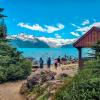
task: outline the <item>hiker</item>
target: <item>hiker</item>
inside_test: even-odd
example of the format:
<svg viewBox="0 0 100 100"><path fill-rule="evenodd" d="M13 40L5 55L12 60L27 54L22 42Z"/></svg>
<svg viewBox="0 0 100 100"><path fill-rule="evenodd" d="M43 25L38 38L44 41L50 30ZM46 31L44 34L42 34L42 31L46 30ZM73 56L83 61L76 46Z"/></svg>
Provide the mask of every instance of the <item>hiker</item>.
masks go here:
<svg viewBox="0 0 100 100"><path fill-rule="evenodd" d="M71 55L69 58L70 62L72 59Z"/></svg>
<svg viewBox="0 0 100 100"><path fill-rule="evenodd" d="M59 67L61 63L60 55L57 59L58 63Z"/></svg>
<svg viewBox="0 0 100 100"><path fill-rule="evenodd" d="M44 64L42 57L41 57L39 61L40 67L41 68L43 68L43 62Z"/></svg>
<svg viewBox="0 0 100 100"><path fill-rule="evenodd" d="M56 59L55 58L54 63L55 69L57 69L58 65L58 60Z"/></svg>
<svg viewBox="0 0 100 100"><path fill-rule="evenodd" d="M67 63L67 59L63 57L61 59L61 64L65 64L64 65Z"/></svg>
<svg viewBox="0 0 100 100"><path fill-rule="evenodd" d="M66 53L64 56L65 59L67 59Z"/></svg>
<svg viewBox="0 0 100 100"><path fill-rule="evenodd" d="M50 68L51 64L51 60L50 56L47 60L47 67Z"/></svg>

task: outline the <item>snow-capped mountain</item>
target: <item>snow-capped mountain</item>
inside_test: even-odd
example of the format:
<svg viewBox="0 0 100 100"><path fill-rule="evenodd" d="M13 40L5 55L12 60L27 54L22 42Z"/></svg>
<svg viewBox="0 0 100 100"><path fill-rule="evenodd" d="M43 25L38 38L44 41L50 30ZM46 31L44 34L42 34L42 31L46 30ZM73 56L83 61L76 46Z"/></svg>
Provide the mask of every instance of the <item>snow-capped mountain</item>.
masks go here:
<svg viewBox="0 0 100 100"><path fill-rule="evenodd" d="M43 41L49 45L51 47L61 47L63 45L72 43L76 40L74 39L65 39L53 38L48 38L42 37L38 37L39 40Z"/></svg>
<svg viewBox="0 0 100 100"><path fill-rule="evenodd" d="M42 48L46 47L48 48L49 47L54 47L54 48L58 47L62 47L64 45L73 43L76 39L65 39L53 38L39 37L35 37L32 35L28 35L24 33L19 33L21 34L9 36L6 38L14 40L11 42L15 45L20 46L18 47L23 47L23 44L25 46L26 45L30 47L44 47Z"/></svg>

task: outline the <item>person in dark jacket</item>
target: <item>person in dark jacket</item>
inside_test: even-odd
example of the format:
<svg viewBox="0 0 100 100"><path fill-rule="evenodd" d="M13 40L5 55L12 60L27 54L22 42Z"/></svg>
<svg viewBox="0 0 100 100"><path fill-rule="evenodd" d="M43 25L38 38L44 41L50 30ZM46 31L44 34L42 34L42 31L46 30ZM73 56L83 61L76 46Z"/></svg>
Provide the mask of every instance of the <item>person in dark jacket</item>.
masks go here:
<svg viewBox="0 0 100 100"><path fill-rule="evenodd" d="M61 62L60 55L57 59L58 60L58 64L60 67Z"/></svg>
<svg viewBox="0 0 100 100"><path fill-rule="evenodd" d="M58 60L56 59L55 58L54 63L55 69L57 69L58 65Z"/></svg>
<svg viewBox="0 0 100 100"><path fill-rule="evenodd" d="M47 60L47 67L50 68L51 64L51 60L50 56Z"/></svg>
<svg viewBox="0 0 100 100"><path fill-rule="evenodd" d="M39 61L40 67L41 68L43 68L43 62L44 64L42 57L41 57Z"/></svg>

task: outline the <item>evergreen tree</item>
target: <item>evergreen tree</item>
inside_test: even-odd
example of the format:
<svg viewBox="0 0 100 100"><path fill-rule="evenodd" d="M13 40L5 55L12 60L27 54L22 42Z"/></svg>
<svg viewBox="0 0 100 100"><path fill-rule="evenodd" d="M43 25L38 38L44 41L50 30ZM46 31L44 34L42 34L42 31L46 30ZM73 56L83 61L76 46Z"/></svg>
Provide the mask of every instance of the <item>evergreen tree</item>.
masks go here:
<svg viewBox="0 0 100 100"><path fill-rule="evenodd" d="M92 46L92 48L95 52L94 57L97 58L95 59L100 58L100 41L97 42L97 43Z"/></svg>
<svg viewBox="0 0 100 100"><path fill-rule="evenodd" d="M27 60L23 57L21 52L17 51L17 49L10 46L7 39L6 40L5 35L6 31L5 24L3 23L1 23L0 28L0 83L11 80L14 80L26 78L31 72L32 64L31 62ZM1 19L5 17L4 15L0 14L0 19L3 20L4 23L4 20L5 19ZM0 13L5 9L1 9L0 7Z"/></svg>
<svg viewBox="0 0 100 100"><path fill-rule="evenodd" d="M5 23L4 22L4 18L8 16L3 15L2 13L4 9L2 8L0 8L0 38L5 38L6 36L7 29Z"/></svg>

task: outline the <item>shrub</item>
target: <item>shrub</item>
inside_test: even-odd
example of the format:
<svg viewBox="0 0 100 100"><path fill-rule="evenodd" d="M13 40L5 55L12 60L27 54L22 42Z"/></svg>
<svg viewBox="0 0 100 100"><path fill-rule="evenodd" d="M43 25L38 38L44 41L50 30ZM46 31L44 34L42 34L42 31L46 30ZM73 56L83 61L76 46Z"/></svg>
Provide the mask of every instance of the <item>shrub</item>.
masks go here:
<svg viewBox="0 0 100 100"><path fill-rule="evenodd" d="M58 92L57 92L55 96L55 100L100 100L100 59L96 59L98 60L94 60L87 62L86 67L84 67L84 69L79 72L78 75L77 75L72 79L73 80L69 82L71 83L65 86L62 86L65 88L60 88Z"/></svg>
<svg viewBox="0 0 100 100"><path fill-rule="evenodd" d="M16 49L16 48L11 47L7 42L6 40L0 40L0 83L3 82L11 80L16 80L25 78L31 73L32 63L30 61L26 60L25 59L22 55L20 51L19 53Z"/></svg>

